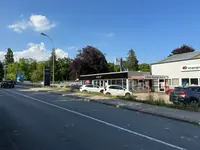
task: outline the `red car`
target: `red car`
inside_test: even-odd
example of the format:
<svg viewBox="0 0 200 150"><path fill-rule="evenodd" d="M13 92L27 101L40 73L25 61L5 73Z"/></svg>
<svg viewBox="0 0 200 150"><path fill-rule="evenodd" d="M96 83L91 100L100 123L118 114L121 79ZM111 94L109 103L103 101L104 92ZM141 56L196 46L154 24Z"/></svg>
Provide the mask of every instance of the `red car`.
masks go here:
<svg viewBox="0 0 200 150"><path fill-rule="evenodd" d="M168 96L173 90L171 87L169 90L168 88L165 92Z"/></svg>

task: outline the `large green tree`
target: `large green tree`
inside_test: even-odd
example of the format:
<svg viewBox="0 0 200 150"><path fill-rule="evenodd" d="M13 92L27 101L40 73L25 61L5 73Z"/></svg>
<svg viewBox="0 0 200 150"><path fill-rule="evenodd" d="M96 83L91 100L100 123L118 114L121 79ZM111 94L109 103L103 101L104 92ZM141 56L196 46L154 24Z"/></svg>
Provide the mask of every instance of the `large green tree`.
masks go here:
<svg viewBox="0 0 200 150"><path fill-rule="evenodd" d="M131 49L128 53L128 57L126 58L127 66L130 72L131 71L138 71L139 69L138 61L135 53L133 49Z"/></svg>
<svg viewBox="0 0 200 150"><path fill-rule="evenodd" d="M36 82L41 82L43 79L43 70L45 65L46 67L47 62L38 62L36 66L36 68L31 75L31 81Z"/></svg>
<svg viewBox="0 0 200 150"><path fill-rule="evenodd" d="M143 63L139 65L139 70L143 72L150 72L151 68L150 70L150 65L146 63Z"/></svg>
<svg viewBox="0 0 200 150"><path fill-rule="evenodd" d="M7 65L14 62L14 58L13 51L12 52L11 48L8 48L7 52L5 56L5 64Z"/></svg>
<svg viewBox="0 0 200 150"><path fill-rule="evenodd" d="M69 58L58 58L57 60L57 64L56 69L57 67L56 72L57 72L56 76L56 80L59 81L65 81L69 79L69 66L72 60Z"/></svg>
<svg viewBox="0 0 200 150"><path fill-rule="evenodd" d="M4 76L3 64L0 60L0 80L1 82Z"/></svg>

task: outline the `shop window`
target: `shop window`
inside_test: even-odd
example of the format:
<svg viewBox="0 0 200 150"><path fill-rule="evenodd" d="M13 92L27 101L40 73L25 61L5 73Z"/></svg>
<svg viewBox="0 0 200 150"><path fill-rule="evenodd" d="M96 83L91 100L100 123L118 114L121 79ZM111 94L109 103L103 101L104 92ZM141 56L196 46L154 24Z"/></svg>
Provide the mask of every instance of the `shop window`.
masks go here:
<svg viewBox="0 0 200 150"><path fill-rule="evenodd" d="M126 85L126 79L123 79L123 88L126 88L127 83Z"/></svg>
<svg viewBox="0 0 200 150"><path fill-rule="evenodd" d="M112 80L112 85L115 85L115 81L117 80Z"/></svg>
<svg viewBox="0 0 200 150"><path fill-rule="evenodd" d="M112 85L112 80L108 80L108 85Z"/></svg>
<svg viewBox="0 0 200 150"><path fill-rule="evenodd" d="M120 80L116 80L116 85L122 86L122 79Z"/></svg>
<svg viewBox="0 0 200 150"><path fill-rule="evenodd" d="M176 78L172 79L172 85L175 86L179 85L179 78Z"/></svg>
<svg viewBox="0 0 200 150"><path fill-rule="evenodd" d="M188 86L189 84L189 78L182 78L182 86Z"/></svg>
<svg viewBox="0 0 200 150"><path fill-rule="evenodd" d="M166 85L169 86L170 86L172 81L170 80L172 79L167 79L166 81Z"/></svg>
<svg viewBox="0 0 200 150"><path fill-rule="evenodd" d="M198 85L198 78L191 78L190 81L191 85Z"/></svg>

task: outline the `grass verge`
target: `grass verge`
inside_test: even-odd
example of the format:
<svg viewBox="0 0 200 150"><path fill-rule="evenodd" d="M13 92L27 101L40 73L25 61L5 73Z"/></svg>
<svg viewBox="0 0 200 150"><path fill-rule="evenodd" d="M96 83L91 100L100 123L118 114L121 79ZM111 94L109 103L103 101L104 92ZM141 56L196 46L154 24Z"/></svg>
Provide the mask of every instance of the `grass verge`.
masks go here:
<svg viewBox="0 0 200 150"><path fill-rule="evenodd" d="M103 93L99 93L87 92L81 92L77 90L78 91L74 91L78 93L87 94L91 96L89 97L93 96L97 96L95 95L101 96L108 97L116 99L124 100L129 101L142 103L147 104L153 105L166 107L170 108L174 108L183 110L187 110L191 111L200 112L200 109L198 105L191 105L179 104L181 105L170 104L166 103L162 98L163 97L159 97L157 100L153 95L148 96L146 99L147 100L141 100L137 99L137 97L133 95L134 96L126 97L120 97L104 95Z"/></svg>

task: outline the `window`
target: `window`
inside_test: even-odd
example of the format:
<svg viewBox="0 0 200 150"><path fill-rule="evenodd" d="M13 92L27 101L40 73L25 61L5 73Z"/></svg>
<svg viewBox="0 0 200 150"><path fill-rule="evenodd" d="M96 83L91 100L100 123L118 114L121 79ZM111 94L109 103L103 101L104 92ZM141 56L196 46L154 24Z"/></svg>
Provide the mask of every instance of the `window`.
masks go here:
<svg viewBox="0 0 200 150"><path fill-rule="evenodd" d="M190 81L191 85L198 85L198 78L191 78Z"/></svg>
<svg viewBox="0 0 200 150"><path fill-rule="evenodd" d="M166 85L169 86L171 85L171 79L167 79L166 81Z"/></svg>
<svg viewBox="0 0 200 150"><path fill-rule="evenodd" d="M126 79L123 79L123 88L126 88Z"/></svg>
<svg viewBox="0 0 200 150"><path fill-rule="evenodd" d="M185 86L189 85L189 78L182 78L182 86Z"/></svg>
<svg viewBox="0 0 200 150"><path fill-rule="evenodd" d="M179 78L175 78L173 79L172 80L172 85L174 86L175 85L179 85Z"/></svg>
<svg viewBox="0 0 200 150"><path fill-rule="evenodd" d="M112 85L115 85L115 81L117 80L112 80Z"/></svg>
<svg viewBox="0 0 200 150"><path fill-rule="evenodd" d="M123 88L119 86L116 86L116 89L121 90L123 90Z"/></svg>
<svg viewBox="0 0 200 150"><path fill-rule="evenodd" d="M93 87L93 85L87 85L84 87Z"/></svg>
<svg viewBox="0 0 200 150"><path fill-rule="evenodd" d="M116 85L118 85L122 86L122 79L118 80L116 80Z"/></svg>
<svg viewBox="0 0 200 150"><path fill-rule="evenodd" d="M112 80L108 80L108 85L112 85Z"/></svg>
<svg viewBox="0 0 200 150"><path fill-rule="evenodd" d="M99 86L94 85L95 88L99 88Z"/></svg>
<svg viewBox="0 0 200 150"><path fill-rule="evenodd" d="M108 88L112 89L116 89L116 86L111 86Z"/></svg>

